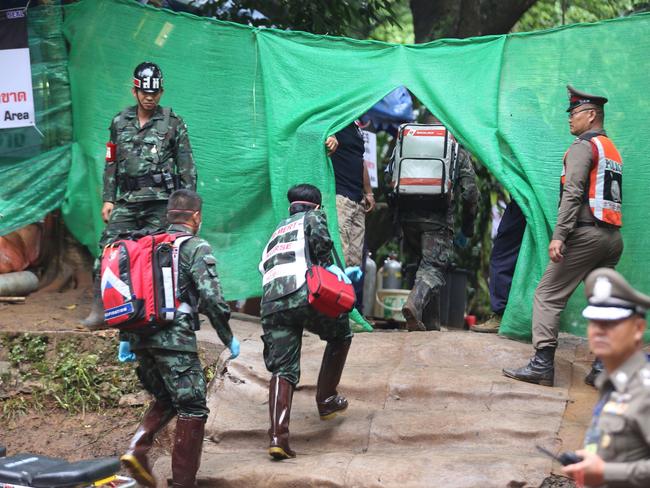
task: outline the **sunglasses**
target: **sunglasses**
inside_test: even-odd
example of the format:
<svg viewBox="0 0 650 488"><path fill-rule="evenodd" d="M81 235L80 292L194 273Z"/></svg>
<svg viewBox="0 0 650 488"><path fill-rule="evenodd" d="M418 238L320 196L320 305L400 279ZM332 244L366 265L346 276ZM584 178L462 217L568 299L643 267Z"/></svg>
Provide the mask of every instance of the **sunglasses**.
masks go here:
<svg viewBox="0 0 650 488"><path fill-rule="evenodd" d="M568 114L568 118L571 119L576 115L582 112L589 111L593 111L596 109L590 108L586 108L588 109L579 110L572 112Z"/></svg>

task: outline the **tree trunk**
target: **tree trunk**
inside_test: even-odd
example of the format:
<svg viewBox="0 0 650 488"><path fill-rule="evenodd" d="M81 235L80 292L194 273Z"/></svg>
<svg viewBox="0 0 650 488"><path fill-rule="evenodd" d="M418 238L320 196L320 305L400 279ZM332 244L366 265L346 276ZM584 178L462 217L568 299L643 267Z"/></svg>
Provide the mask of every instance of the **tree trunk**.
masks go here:
<svg viewBox="0 0 650 488"><path fill-rule="evenodd" d="M409 0L412 13L415 38L415 43L422 43L441 38L464 38L474 36L508 33L519 19L537 0Z"/></svg>

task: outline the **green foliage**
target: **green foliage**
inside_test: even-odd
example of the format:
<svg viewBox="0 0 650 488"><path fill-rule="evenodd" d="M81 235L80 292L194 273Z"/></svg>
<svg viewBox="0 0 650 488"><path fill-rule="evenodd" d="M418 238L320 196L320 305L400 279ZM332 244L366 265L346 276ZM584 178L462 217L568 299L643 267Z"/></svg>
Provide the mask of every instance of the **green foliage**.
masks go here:
<svg viewBox="0 0 650 488"><path fill-rule="evenodd" d="M0 412L0 419L10 420L31 410L54 406L72 413L92 411L96 411L117 406L121 395L139 390L139 385L133 365L117 363L114 344L110 339L91 352L85 351L77 340L66 340L57 344L56 351L48 353L48 341L46 336L33 336L26 334L11 340L7 344L11 363L19 368L20 381L30 380L32 393L20 393L4 400Z"/></svg>
<svg viewBox="0 0 650 488"><path fill-rule="evenodd" d="M258 27L272 27L282 29L299 30L319 34L342 35L366 39L371 31L381 25L398 25L392 0L322 0L300 1L278 0L176 0L172 3L175 9L184 10L202 16L211 17Z"/></svg>
<svg viewBox="0 0 650 488"><path fill-rule="evenodd" d="M22 396L17 396L2 401L0 409L0 420L6 421L10 421L28 413L31 407L30 403Z"/></svg>
<svg viewBox="0 0 650 488"><path fill-rule="evenodd" d="M386 42L405 44L414 43L413 17L409 4L406 0L398 0L393 3L394 22L382 22L370 32L369 38Z"/></svg>
<svg viewBox="0 0 650 488"><path fill-rule="evenodd" d="M536 4L519 20L513 29L513 33L551 28L567 24L598 21L650 10L650 2L646 0L610 0L606 1L594 0L538 0Z"/></svg>
<svg viewBox="0 0 650 488"><path fill-rule="evenodd" d="M79 352L79 346L72 341L63 344L58 348L57 357L52 374L48 381L48 392L56 401L61 408L70 412L89 411L94 411L117 406L119 399L123 394L132 392L137 390L139 385L131 365L122 365L114 361L114 351L109 352L104 350L96 353Z"/></svg>
<svg viewBox="0 0 650 488"><path fill-rule="evenodd" d="M48 341L47 337L38 335L34 336L29 334L25 334L20 337L8 347L9 351L9 360L13 366L19 366L24 363L38 363L44 360L47 349Z"/></svg>
<svg viewBox="0 0 650 488"><path fill-rule="evenodd" d="M206 379L206 383L210 383L212 380L216 375L216 364L212 364L204 367L203 370Z"/></svg>

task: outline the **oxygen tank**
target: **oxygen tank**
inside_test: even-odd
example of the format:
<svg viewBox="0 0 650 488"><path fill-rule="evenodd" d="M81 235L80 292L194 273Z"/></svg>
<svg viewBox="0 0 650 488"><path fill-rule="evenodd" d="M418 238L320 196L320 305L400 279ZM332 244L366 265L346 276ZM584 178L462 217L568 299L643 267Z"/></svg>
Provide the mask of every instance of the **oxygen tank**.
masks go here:
<svg viewBox="0 0 650 488"><path fill-rule="evenodd" d="M0 274L0 296L25 296L36 290L38 287L38 279L36 275L30 271L21 271L19 272L13 272L4 274Z"/></svg>
<svg viewBox="0 0 650 488"><path fill-rule="evenodd" d="M362 307L364 316L371 316L373 313L373 309L375 301L376 287L376 279L377 267L375 262L372 258L371 253L367 253L365 261L364 281L363 288L363 302Z"/></svg>
<svg viewBox="0 0 650 488"><path fill-rule="evenodd" d="M382 289L401 289L402 285L402 265L397 259L397 253L391 253L386 259L382 267Z"/></svg>

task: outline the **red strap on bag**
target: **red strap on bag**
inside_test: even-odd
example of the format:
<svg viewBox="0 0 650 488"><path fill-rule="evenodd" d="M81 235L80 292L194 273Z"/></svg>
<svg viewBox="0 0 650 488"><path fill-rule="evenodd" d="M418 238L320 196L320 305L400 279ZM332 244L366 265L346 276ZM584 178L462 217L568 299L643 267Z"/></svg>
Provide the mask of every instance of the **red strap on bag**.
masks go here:
<svg viewBox="0 0 650 488"><path fill-rule="evenodd" d="M352 285L339 280L337 276L322 266L312 264L309 253L309 244L307 236L305 236L305 256L307 264L306 280L308 291L308 301L311 307L317 311L329 317L335 318L344 313L349 313L352 309L356 300L356 296ZM335 248L333 248L333 255L338 266L343 269Z"/></svg>

